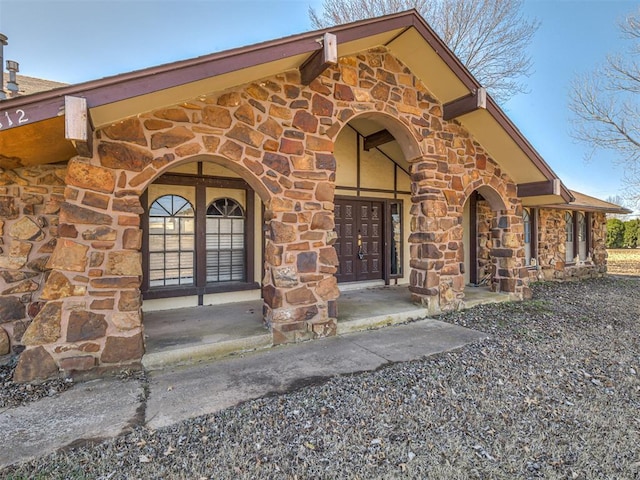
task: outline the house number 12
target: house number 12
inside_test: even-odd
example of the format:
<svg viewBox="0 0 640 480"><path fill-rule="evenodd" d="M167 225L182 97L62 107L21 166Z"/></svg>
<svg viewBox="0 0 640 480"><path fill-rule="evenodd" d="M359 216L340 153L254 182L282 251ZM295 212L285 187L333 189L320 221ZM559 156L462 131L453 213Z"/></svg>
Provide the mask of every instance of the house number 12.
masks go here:
<svg viewBox="0 0 640 480"><path fill-rule="evenodd" d="M13 114L14 118L10 115L8 111L3 112L6 119L6 125L10 127L14 125L14 123L21 124L29 122L29 120L26 116L25 111L21 109L17 109ZM5 124L2 123L2 117L0 117L0 129L4 128Z"/></svg>

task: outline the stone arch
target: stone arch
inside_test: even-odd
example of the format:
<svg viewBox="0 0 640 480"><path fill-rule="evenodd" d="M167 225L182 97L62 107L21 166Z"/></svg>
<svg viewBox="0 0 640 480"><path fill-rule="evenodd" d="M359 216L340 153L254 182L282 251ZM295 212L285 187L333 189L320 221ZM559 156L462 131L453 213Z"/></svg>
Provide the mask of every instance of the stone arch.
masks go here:
<svg viewBox="0 0 640 480"><path fill-rule="evenodd" d="M415 159L423 157L424 152L420 140L420 135L408 122L393 116L386 112L373 109L355 114L342 124L335 137L336 138L347 125L354 120L362 119L371 120L379 124L391 133L400 147L407 162L411 162Z"/></svg>
<svg viewBox="0 0 640 480"><path fill-rule="evenodd" d="M506 203L498 191L491 186L486 184L475 189L478 193L482 195L484 199L488 202L493 212L507 211Z"/></svg>
<svg viewBox="0 0 640 480"><path fill-rule="evenodd" d="M141 192L145 191L158 177L170 170L178 166L194 162L208 162L220 165L232 171L237 174L250 185L250 186L258 195L264 204L268 206L271 201L272 195L262 182L261 182L244 166L225 157L219 155L201 154L184 158L174 162L165 165L156 171L154 175L138 186Z"/></svg>

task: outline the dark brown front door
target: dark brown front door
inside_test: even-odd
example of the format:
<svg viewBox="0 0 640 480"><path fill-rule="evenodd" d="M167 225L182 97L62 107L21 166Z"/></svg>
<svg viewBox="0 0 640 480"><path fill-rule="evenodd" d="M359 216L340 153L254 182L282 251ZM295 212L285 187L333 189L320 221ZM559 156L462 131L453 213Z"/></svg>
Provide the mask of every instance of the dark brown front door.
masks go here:
<svg viewBox="0 0 640 480"><path fill-rule="evenodd" d="M335 246L340 264L336 276L339 282L344 282L383 279L383 254L382 250L383 240L383 201L368 201L351 198L336 198L335 203L335 221L338 237Z"/></svg>

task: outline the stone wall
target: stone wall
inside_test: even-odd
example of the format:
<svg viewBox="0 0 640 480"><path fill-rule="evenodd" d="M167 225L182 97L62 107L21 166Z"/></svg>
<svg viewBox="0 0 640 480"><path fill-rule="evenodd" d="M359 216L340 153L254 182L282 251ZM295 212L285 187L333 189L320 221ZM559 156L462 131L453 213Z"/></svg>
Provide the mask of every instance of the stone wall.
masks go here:
<svg viewBox="0 0 640 480"><path fill-rule="evenodd" d="M491 286L492 284L491 278L493 273L492 271L493 263L491 254L491 250L493 245L492 238L492 223L495 216L488 202L482 200L477 202L476 207L477 231L477 237L476 241L478 269L478 281L484 284L484 279L487 279L487 284Z"/></svg>
<svg viewBox="0 0 640 480"><path fill-rule="evenodd" d="M38 339L34 334L34 328L30 328L32 321L40 322L49 317L46 311L41 312L47 299L47 292L43 292L45 277L50 268L48 264L59 235L58 213L64 198L64 180L66 173L66 166L40 166L0 172L0 355L20 353L26 345L38 345ZM41 333L49 340L57 340L60 335L60 325L55 321L47 322L47 329Z"/></svg>
<svg viewBox="0 0 640 480"><path fill-rule="evenodd" d="M162 173L182 163L195 160L216 162L237 173L250 184L265 204L266 235L264 288L265 320L271 328L275 344L335 334L337 287L333 207L336 162L333 142L350 119L365 113L395 134L411 166L413 198L410 245L411 265L410 288L414 297L436 311L458 308L464 296L463 204L476 189L492 203L491 256L493 288L521 298L527 289L528 274L522 275L522 219L515 184L459 123L442 120L442 106L415 76L383 48L343 59L306 87L300 84L299 72L290 72L124 120L95 132L93 157L69 160L60 206L57 242L47 263L50 273L41 295L47 302L29 328L29 341L16 370L17 379L25 381L67 372L116 367L139 363L143 353L140 291L141 263L140 194Z"/></svg>
<svg viewBox="0 0 640 480"><path fill-rule="evenodd" d="M529 294L529 277L524 265L523 229L520 200L516 196L516 185L478 143L456 122L443 122L437 117L432 119L430 136L426 154L412 164L412 186L413 194L412 219L410 243L412 268L410 289L415 301L420 301L432 312L451 310L461 307L464 296L464 275L463 216L464 204L474 191L478 191L492 204L491 209L496 212L491 221L491 239L489 253L492 265L491 286L493 290L508 293L514 298L520 299Z"/></svg>
<svg viewBox="0 0 640 480"><path fill-rule="evenodd" d="M538 267L529 269L530 275L533 280L547 281L554 280L562 280L597 277L602 276L606 273L606 217L604 213L594 212L590 214L591 220L591 243L586 260L567 264L565 260L565 244L566 240L564 210L540 208L538 212Z"/></svg>

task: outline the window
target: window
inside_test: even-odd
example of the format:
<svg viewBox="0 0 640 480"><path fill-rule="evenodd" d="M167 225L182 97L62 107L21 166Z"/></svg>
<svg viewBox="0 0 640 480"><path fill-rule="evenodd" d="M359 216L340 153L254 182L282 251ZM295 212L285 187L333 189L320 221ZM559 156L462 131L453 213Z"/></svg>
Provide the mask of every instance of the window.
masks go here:
<svg viewBox="0 0 640 480"><path fill-rule="evenodd" d="M574 217L572 212L567 211L564 216L565 222L565 232L566 236L565 241L565 250L566 248L565 259L566 263L573 263L575 255L574 246Z"/></svg>
<svg viewBox="0 0 640 480"><path fill-rule="evenodd" d="M586 260L587 256L587 223L585 214L581 212L576 213L577 232L578 254L580 262Z"/></svg>
<svg viewBox="0 0 640 480"><path fill-rule="evenodd" d="M149 209L149 286L192 285L194 282L194 246L195 228L194 209L189 201L179 195L164 195L155 200Z"/></svg>
<svg viewBox="0 0 640 480"><path fill-rule="evenodd" d="M525 255L525 265L531 265L531 242L532 238L531 231L531 218L529 209L524 209L523 212L524 239Z"/></svg>
<svg viewBox="0 0 640 480"><path fill-rule="evenodd" d="M523 208L523 215L524 239L525 259L525 266L535 266L537 263L537 210L532 208Z"/></svg>
<svg viewBox="0 0 640 480"><path fill-rule="evenodd" d="M235 200L228 198L222 198L212 202L207 209L206 232L206 279L208 283L228 281L245 281L245 217L242 207Z"/></svg>
<svg viewBox="0 0 640 480"><path fill-rule="evenodd" d="M234 177L223 177L205 174L205 166L199 161L194 172L184 173L180 171L166 173L154 181L143 195L143 205L147 206L142 226L144 233L142 244L143 254L143 275L141 289L144 299L151 299L181 296L198 296L198 303L203 304L206 294L254 289L259 288L255 270L255 193L244 180Z"/></svg>
<svg viewBox="0 0 640 480"><path fill-rule="evenodd" d="M402 204L399 202L393 202L390 204L391 216L391 234L390 271L391 276L400 277L402 274L402 234Z"/></svg>

